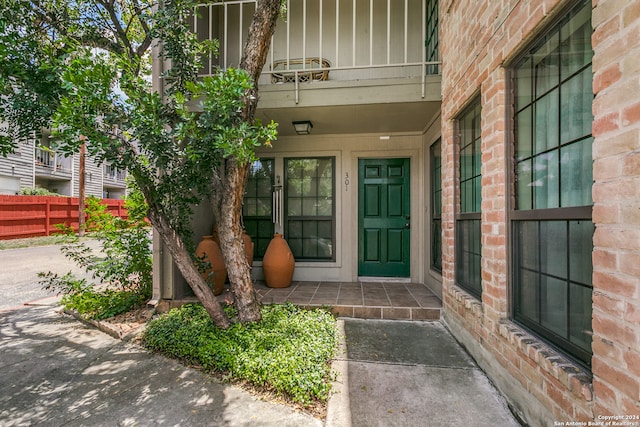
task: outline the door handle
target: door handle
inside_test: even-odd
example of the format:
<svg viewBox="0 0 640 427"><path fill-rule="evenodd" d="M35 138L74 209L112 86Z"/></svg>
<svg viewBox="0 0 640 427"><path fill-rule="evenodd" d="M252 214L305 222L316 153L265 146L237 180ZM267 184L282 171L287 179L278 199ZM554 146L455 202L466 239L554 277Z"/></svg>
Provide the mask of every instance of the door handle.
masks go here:
<svg viewBox="0 0 640 427"><path fill-rule="evenodd" d="M405 223L405 227L406 229L410 229L410 223Z"/></svg>

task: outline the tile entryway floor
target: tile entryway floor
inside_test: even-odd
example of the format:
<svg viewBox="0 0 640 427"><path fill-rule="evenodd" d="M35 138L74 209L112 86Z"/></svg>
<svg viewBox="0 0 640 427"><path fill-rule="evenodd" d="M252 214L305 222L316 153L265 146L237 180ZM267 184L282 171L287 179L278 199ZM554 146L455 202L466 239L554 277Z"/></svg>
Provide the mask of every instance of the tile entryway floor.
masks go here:
<svg viewBox="0 0 640 427"><path fill-rule="evenodd" d="M336 316L372 319L418 320L439 320L442 306L441 300L426 287L422 284L385 282L293 282L291 286L287 288L275 289L267 287L263 281L257 281L255 287L263 303L268 304L290 302L297 305L309 307L331 306Z"/></svg>

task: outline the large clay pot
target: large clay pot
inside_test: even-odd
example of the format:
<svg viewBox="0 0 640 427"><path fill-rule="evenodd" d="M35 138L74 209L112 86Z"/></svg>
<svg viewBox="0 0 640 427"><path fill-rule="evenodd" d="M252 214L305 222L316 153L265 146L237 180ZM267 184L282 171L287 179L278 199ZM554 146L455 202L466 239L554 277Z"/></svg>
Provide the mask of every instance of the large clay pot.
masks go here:
<svg viewBox="0 0 640 427"><path fill-rule="evenodd" d="M202 273L202 277L209 283L210 279L209 278L210 273L213 272L213 289L214 295L220 295L223 291L227 273L221 251L219 246L212 236L204 236L196 248L196 256L203 258L211 264L211 268Z"/></svg>
<svg viewBox="0 0 640 427"><path fill-rule="evenodd" d="M248 265L251 267L253 263L254 251L254 244L252 241L251 237L247 234L245 230L243 230L242 239L243 237L245 255L247 260Z"/></svg>
<svg viewBox="0 0 640 427"><path fill-rule="evenodd" d="M274 288L284 288L290 286L292 279L295 265L295 261L292 253L287 243L281 234L276 233L268 246L264 256L262 265L265 279L267 286Z"/></svg>

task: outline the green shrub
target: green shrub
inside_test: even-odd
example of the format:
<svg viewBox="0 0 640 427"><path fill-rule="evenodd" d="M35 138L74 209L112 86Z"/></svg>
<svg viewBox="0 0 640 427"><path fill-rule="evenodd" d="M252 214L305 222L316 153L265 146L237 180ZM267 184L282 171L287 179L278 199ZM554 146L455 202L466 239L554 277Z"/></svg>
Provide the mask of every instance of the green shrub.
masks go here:
<svg viewBox="0 0 640 427"><path fill-rule="evenodd" d="M128 311L133 307L137 306L145 302L146 298L138 293L129 291L122 291L107 289L100 291L95 291L90 289L82 292L64 295L61 301L66 309L74 310L83 315L83 317L98 320L109 318Z"/></svg>
<svg viewBox="0 0 640 427"><path fill-rule="evenodd" d="M152 288L152 263L151 240L149 226L144 220L146 205L138 190L133 189L125 204L130 214L128 219L118 218L108 212L107 207L94 197L87 198L86 211L88 217L87 228L93 238L102 243L98 254L82 240L75 239L60 248L64 255L91 274L98 283L87 283L85 279L79 280L69 273L63 276L52 273L40 273L40 282L44 289L56 291L64 295L61 302L65 308L75 310L84 317L97 320L107 318L127 311L151 298Z"/></svg>
<svg viewBox="0 0 640 427"><path fill-rule="evenodd" d="M206 371L215 371L232 380L246 380L258 386L266 387L303 405L310 405L315 402L326 402L331 388L330 360L334 357L337 333L334 318L324 310L305 310L289 304L263 306L262 311L263 321L245 325L237 323L227 330L216 329L204 308L198 305L189 305L173 310L157 319L150 322L143 336L144 343L149 348L203 367Z"/></svg>
<svg viewBox="0 0 640 427"><path fill-rule="evenodd" d="M24 188L19 191L20 196L21 195L25 195L44 196L61 196L60 194L53 192L50 191L44 188L36 187L34 188Z"/></svg>

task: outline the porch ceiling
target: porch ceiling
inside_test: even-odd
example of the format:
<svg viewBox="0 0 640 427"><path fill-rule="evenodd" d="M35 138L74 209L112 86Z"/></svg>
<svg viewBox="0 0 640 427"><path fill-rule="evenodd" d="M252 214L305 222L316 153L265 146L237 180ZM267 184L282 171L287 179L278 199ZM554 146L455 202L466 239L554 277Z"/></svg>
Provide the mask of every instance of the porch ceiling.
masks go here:
<svg viewBox="0 0 640 427"><path fill-rule="evenodd" d="M418 102L371 104L362 104L327 106L299 106L287 108L278 108L258 109L256 116L264 122L274 121L279 124L278 129L279 136L292 136L296 133L291 123L295 121L310 120L313 125L312 135L332 134L339 134L378 133L384 135L389 134L423 132L439 112L441 104L438 100Z"/></svg>

